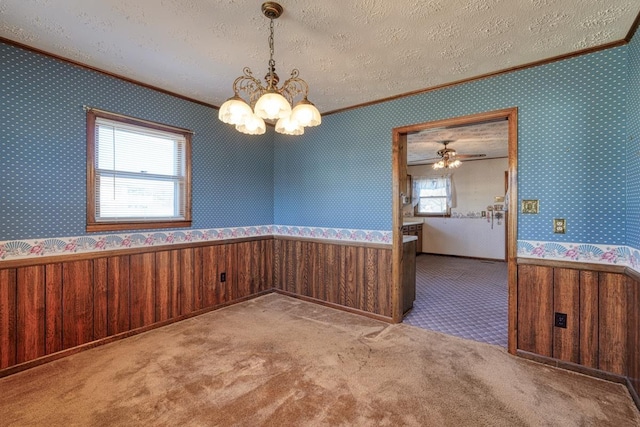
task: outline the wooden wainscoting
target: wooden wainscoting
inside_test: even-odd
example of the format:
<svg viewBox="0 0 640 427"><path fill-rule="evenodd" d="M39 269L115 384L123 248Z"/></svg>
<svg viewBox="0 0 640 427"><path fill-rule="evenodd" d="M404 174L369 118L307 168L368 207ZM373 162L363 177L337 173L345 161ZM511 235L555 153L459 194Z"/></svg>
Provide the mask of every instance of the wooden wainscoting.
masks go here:
<svg viewBox="0 0 640 427"><path fill-rule="evenodd" d="M625 379L636 399L640 384L640 274L623 267L589 264L546 262L542 260L520 259L518 263L517 322L517 346L519 354L538 359L546 363L556 361L557 365L612 379ZM566 328L555 326L555 313L567 314Z"/></svg>
<svg viewBox="0 0 640 427"><path fill-rule="evenodd" d="M12 262L15 266L0 269L0 377L71 353L76 349L130 335L270 291L273 286L273 238L269 236L241 241L185 245L173 247L154 247L105 253L69 256L63 260L53 257ZM226 273L226 281L221 283L221 273Z"/></svg>
<svg viewBox="0 0 640 427"><path fill-rule="evenodd" d="M276 237L274 245L274 287L282 293L303 298L315 302L391 322L392 310L392 278L391 273L392 251L390 246L361 243L328 242L322 240Z"/></svg>

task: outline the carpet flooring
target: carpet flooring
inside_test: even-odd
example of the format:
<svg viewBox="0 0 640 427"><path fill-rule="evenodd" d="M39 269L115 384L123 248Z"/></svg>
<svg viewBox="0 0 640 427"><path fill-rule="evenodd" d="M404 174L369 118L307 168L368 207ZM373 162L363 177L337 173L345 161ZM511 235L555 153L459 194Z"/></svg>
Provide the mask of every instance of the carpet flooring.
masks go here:
<svg viewBox="0 0 640 427"><path fill-rule="evenodd" d="M507 284L507 266L506 262L471 259L457 257L423 254L416 257L416 298L413 309L404 319L404 323L426 329L507 348L508 291Z"/></svg>
<svg viewBox="0 0 640 427"><path fill-rule="evenodd" d="M276 294L270 294L93 349L0 379L0 425L8 426L460 426L639 426L640 416L624 386L512 357L502 348L429 331L403 324L388 324Z"/></svg>

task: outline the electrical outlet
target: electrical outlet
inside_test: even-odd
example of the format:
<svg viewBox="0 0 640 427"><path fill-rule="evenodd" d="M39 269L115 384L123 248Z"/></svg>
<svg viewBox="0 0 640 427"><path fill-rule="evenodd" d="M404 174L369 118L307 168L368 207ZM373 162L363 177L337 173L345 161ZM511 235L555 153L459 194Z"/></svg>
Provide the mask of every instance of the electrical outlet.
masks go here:
<svg viewBox="0 0 640 427"><path fill-rule="evenodd" d="M553 221L553 225L554 229L553 232L559 234L565 234L566 230L566 220L563 218L555 218Z"/></svg>
<svg viewBox="0 0 640 427"><path fill-rule="evenodd" d="M555 316L555 326L561 328L567 328L567 314L565 313L557 313L556 311Z"/></svg>
<svg viewBox="0 0 640 427"><path fill-rule="evenodd" d="M220 275L220 280L221 282L225 282L226 280L226 272L222 272Z"/></svg>

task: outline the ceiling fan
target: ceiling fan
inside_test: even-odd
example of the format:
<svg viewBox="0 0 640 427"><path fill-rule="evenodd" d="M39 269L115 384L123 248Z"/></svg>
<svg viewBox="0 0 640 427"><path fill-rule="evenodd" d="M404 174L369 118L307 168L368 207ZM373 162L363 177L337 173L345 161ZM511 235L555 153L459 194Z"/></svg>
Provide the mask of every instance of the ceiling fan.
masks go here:
<svg viewBox="0 0 640 427"><path fill-rule="evenodd" d="M443 144L445 147L437 151L438 157L420 160L417 162L412 162L411 165L419 165L428 164L435 160L437 161L433 165L433 169L439 169L456 168L460 166L462 159L485 157L487 154L457 154L456 150L448 148L448 144L455 141L449 140L442 141L436 141Z"/></svg>

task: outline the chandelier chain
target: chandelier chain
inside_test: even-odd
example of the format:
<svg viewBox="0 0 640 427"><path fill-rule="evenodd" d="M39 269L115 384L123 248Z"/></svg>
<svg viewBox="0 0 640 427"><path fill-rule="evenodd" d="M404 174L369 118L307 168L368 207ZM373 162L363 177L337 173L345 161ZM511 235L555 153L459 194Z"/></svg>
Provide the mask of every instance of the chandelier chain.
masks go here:
<svg viewBox="0 0 640 427"><path fill-rule="evenodd" d="M275 62L273 58L274 54L274 22L273 18L270 18L270 34L268 39L270 52L269 69L269 81L268 83L269 89L274 89L274 83Z"/></svg>

